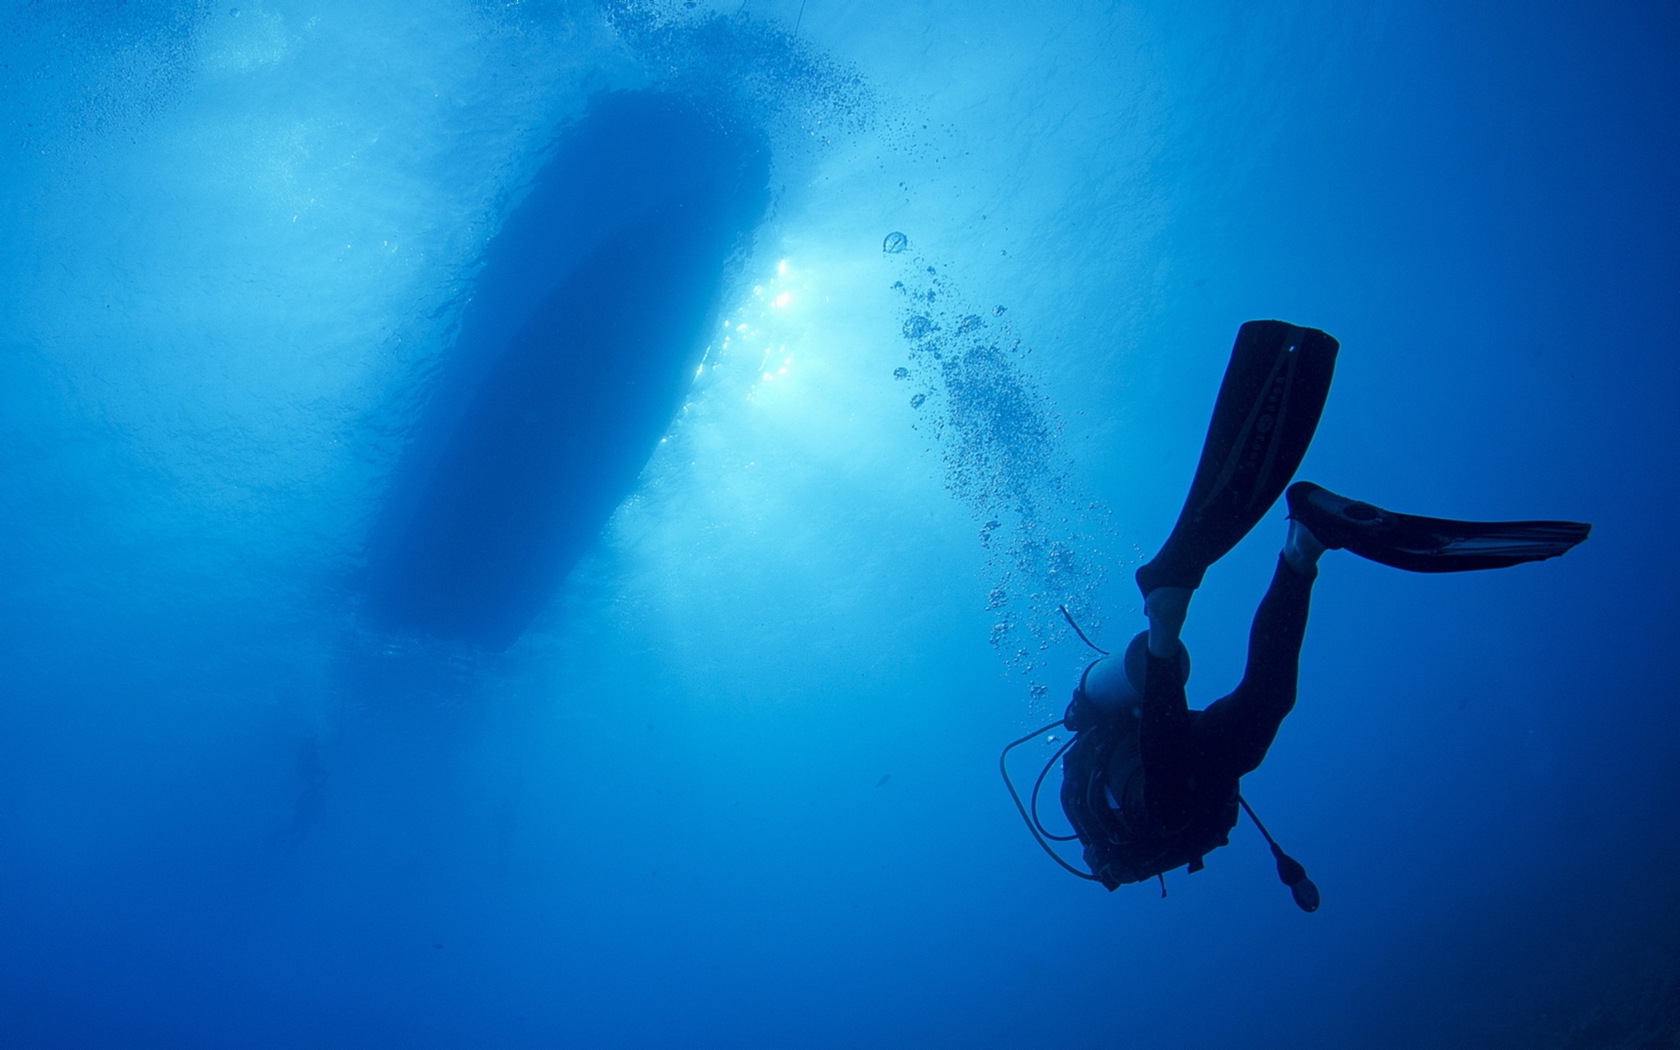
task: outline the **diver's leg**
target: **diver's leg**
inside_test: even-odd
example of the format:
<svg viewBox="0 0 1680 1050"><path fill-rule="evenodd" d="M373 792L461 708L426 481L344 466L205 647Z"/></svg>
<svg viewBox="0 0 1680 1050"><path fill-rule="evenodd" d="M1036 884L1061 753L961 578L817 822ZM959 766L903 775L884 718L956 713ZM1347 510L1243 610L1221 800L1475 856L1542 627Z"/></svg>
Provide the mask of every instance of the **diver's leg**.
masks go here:
<svg viewBox="0 0 1680 1050"><path fill-rule="evenodd" d="M1151 816L1166 829L1181 828L1189 819L1191 775L1194 762L1194 729L1185 694L1183 665L1177 652L1170 658L1161 658L1146 650L1146 664L1139 730L1139 746L1144 775L1144 798Z"/></svg>
<svg viewBox="0 0 1680 1050"><path fill-rule="evenodd" d="M1164 586L1153 589L1145 600L1144 610L1149 622L1148 647L1150 654L1163 659L1175 657L1181 646L1180 636L1194 592L1193 588ZM1327 548L1304 524L1291 519L1282 558L1301 575L1309 578L1316 577L1318 561Z"/></svg>
<svg viewBox="0 0 1680 1050"><path fill-rule="evenodd" d="M1300 521L1290 518L1286 540L1282 553L1283 559L1301 575L1310 579L1316 577L1318 561L1328 547Z"/></svg>
<svg viewBox="0 0 1680 1050"><path fill-rule="evenodd" d="M1194 588L1161 586L1151 591L1145 600L1144 610L1149 622L1148 648L1151 655L1164 659L1176 659L1181 647L1180 634L1187 617L1188 606L1194 593Z"/></svg>
<svg viewBox="0 0 1680 1050"><path fill-rule="evenodd" d="M1312 584L1317 575L1315 554L1309 554L1316 541L1304 528L1298 536L1292 524L1290 544L1281 556L1270 586L1257 611L1251 629L1247 664L1241 684L1229 695L1205 709L1196 728L1196 748L1209 775L1239 777L1259 766L1296 698L1299 657L1308 616ZM1304 563L1306 573L1295 566Z"/></svg>

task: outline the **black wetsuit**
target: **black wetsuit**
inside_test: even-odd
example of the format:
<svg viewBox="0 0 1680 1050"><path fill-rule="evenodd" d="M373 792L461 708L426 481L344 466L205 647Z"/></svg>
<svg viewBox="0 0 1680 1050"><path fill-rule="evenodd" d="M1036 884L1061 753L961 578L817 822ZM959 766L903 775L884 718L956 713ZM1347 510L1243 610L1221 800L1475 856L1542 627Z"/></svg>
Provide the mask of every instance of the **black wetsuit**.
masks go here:
<svg viewBox="0 0 1680 1050"><path fill-rule="evenodd" d="M1303 576L1281 559L1252 624L1245 675L1236 690L1199 712L1189 709L1177 660L1148 657L1142 702L1103 719L1077 693L1066 720L1077 736L1064 760L1063 807L1080 839L1092 871L1108 888L1149 878L1183 865L1198 871L1206 852L1225 844L1238 815L1238 779L1259 766L1296 698L1299 656L1307 620L1313 576Z"/></svg>

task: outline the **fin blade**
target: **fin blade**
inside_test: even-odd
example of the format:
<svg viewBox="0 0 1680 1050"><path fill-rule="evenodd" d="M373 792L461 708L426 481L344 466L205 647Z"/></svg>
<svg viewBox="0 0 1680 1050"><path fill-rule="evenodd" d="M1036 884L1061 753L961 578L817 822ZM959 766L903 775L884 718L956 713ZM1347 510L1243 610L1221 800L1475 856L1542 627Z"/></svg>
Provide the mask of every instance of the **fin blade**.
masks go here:
<svg viewBox="0 0 1680 1050"><path fill-rule="evenodd" d="M1568 552L1588 537L1592 526L1584 523L1557 521L1477 522L1395 515L1401 519L1399 533L1381 547L1353 552L1375 561L1416 572L1455 572L1500 568L1556 557Z"/></svg>
<svg viewBox="0 0 1680 1050"><path fill-rule="evenodd" d="M1138 571L1138 585L1145 595L1158 586L1198 587L1207 567L1234 547L1277 501L1304 457L1327 399L1339 345L1328 333L1272 319L1246 322L1239 331L1216 401L1190 490L1171 534L1154 559Z"/></svg>

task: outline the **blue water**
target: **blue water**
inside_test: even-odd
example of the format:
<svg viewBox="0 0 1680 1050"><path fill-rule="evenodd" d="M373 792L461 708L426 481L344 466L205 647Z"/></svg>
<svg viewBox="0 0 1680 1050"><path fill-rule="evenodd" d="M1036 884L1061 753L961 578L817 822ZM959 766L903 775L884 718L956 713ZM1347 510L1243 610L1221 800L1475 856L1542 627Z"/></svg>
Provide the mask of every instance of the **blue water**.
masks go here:
<svg viewBox="0 0 1680 1050"><path fill-rule="evenodd" d="M0 17L0 426L0 1046L24 1048L423 1047L1671 1047L1680 967L1673 684L1680 396L1671 325L1680 269L1680 10L1658 2L1416 5L768 0L649 3L141 1L13 4ZM705 356L685 403L599 540L507 651L378 628L366 613L369 540L440 389L488 253L565 131L606 90L667 90L750 125L771 148L770 210L717 278ZM995 770L1002 744L1058 716L1087 653L1055 610L1066 602L1100 644L1122 644L1141 622L1130 574L1173 523L1236 326L1258 316L1325 328L1343 342L1335 388L1302 476L1397 509L1465 518L1579 518L1595 533L1564 559L1492 573L1418 577L1331 552L1315 593L1298 706L1244 793L1325 894L1317 914L1296 911L1246 823L1200 872L1107 893L1054 867L1022 828ZM1283 530L1281 507L1210 574L1191 611L1192 702L1227 692Z"/></svg>

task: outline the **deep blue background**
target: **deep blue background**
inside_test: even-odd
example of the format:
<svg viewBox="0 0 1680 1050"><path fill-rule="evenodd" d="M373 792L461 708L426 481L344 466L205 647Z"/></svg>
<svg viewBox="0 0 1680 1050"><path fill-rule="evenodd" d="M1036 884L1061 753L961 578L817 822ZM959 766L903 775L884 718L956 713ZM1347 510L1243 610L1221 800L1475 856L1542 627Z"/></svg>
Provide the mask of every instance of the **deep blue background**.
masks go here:
<svg viewBox="0 0 1680 1050"><path fill-rule="evenodd" d="M0 1044L22 1047L1317 1046L1635 1046L1655 1033L1677 970L1673 644L1679 371L1673 367L1680 15L1671 4L1022 3L375 3L152 3L15 5L0 17L0 224L8 243L0 278ZM599 90L651 86L688 93L755 126L771 144L773 206L716 304L722 318L687 406L596 548L538 624L501 657L369 632L359 609L367 536L436 383L484 251L565 126ZM1397 509L1469 518L1565 517L1595 522L1592 540L1562 560L1495 573L1416 577L1331 553L1316 592L1298 707L1245 793L1325 892L1319 914L1296 912L1246 827L1198 874L1109 894L1061 873L1032 846L995 776L997 748L1057 714L1086 654L1054 612L1066 600L1100 640L1118 645L1139 625L1131 573L1176 515L1236 325L1255 316L1327 328L1345 348L1305 477ZM1211 574L1192 611L1193 700L1216 698L1240 675L1241 637L1284 530L1280 510Z"/></svg>

